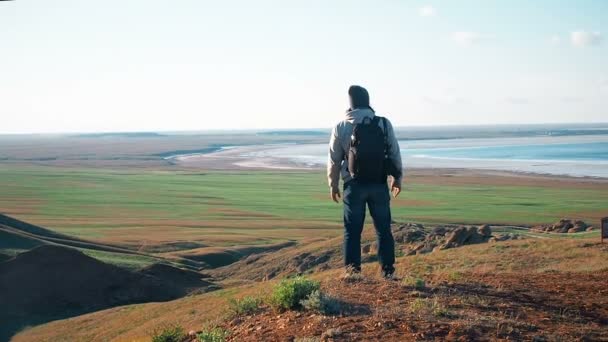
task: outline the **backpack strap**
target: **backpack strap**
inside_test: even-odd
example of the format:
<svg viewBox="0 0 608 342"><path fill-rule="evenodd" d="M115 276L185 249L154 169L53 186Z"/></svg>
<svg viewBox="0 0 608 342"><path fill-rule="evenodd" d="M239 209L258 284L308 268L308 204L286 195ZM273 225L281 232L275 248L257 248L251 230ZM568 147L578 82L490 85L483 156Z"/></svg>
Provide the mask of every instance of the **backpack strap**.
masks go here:
<svg viewBox="0 0 608 342"><path fill-rule="evenodd" d="M381 117L382 123L383 123L384 139L385 151L387 158L389 154L388 135L387 125L386 121L387 121L385 117Z"/></svg>

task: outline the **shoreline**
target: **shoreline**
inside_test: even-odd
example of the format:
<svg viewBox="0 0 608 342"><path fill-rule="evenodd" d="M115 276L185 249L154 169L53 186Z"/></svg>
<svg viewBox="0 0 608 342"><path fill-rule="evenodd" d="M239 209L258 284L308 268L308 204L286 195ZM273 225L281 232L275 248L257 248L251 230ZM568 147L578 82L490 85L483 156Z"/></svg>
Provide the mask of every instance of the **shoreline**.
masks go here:
<svg viewBox="0 0 608 342"><path fill-rule="evenodd" d="M307 163L297 162L289 158L266 155L260 156L251 154L265 151L282 146L278 145L248 145L246 146L234 146L209 153L177 155L172 158L173 165L189 169L226 170L280 170L289 171L324 170L327 166L317 163ZM534 178L561 180L602 183L608 183L608 177L584 176L579 176L566 174L546 173L512 170L486 168L445 166L439 167L418 166L406 167L405 175L411 172L431 174L443 173L472 174L491 176Z"/></svg>

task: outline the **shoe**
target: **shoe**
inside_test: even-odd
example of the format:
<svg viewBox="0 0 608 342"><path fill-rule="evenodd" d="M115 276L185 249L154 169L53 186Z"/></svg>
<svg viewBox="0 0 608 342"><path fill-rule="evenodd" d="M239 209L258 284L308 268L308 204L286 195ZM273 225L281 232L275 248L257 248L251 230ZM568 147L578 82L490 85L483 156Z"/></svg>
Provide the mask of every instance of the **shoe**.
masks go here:
<svg viewBox="0 0 608 342"><path fill-rule="evenodd" d="M387 280L397 280L397 278L394 273L395 273L395 271L394 267L390 266L391 267L383 267L382 272L382 277Z"/></svg>

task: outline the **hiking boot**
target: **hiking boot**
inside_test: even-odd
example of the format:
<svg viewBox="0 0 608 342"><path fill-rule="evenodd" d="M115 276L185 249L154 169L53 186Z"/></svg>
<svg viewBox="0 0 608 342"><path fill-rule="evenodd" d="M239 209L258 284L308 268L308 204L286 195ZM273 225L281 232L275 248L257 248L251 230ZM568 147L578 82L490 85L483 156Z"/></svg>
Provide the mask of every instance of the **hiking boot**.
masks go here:
<svg viewBox="0 0 608 342"><path fill-rule="evenodd" d="M391 280L397 280L397 278L394 273L395 273L395 268L391 266L389 267L383 267L382 272L382 276L384 279Z"/></svg>

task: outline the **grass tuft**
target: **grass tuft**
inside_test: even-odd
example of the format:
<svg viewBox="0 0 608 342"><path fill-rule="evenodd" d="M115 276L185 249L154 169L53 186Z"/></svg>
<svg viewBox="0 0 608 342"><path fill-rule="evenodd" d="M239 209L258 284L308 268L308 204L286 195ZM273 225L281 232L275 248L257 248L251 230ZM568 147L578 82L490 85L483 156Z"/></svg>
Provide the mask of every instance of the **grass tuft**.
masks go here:
<svg viewBox="0 0 608 342"><path fill-rule="evenodd" d="M408 276L404 277L402 281L402 285L410 287L412 287L417 290L422 290L426 288L426 283L424 279L418 277Z"/></svg>
<svg viewBox="0 0 608 342"><path fill-rule="evenodd" d="M430 299L426 298L416 298L410 305L410 309L413 313L421 315L432 315L436 317L448 317L452 315L447 308L439 302L437 298Z"/></svg>
<svg viewBox="0 0 608 342"><path fill-rule="evenodd" d="M151 334L151 338L152 342L182 342L186 338L186 334L184 330L181 326L175 325L171 325L163 327L156 330Z"/></svg>
<svg viewBox="0 0 608 342"><path fill-rule="evenodd" d="M228 309L230 317L234 317L252 315L260 310L260 306L262 302L260 298L248 296L240 299L230 298L228 301Z"/></svg>
<svg viewBox="0 0 608 342"><path fill-rule="evenodd" d="M213 328L205 328L201 332L197 334L197 338L198 342L225 342L229 336L230 332L226 330L219 327Z"/></svg>

